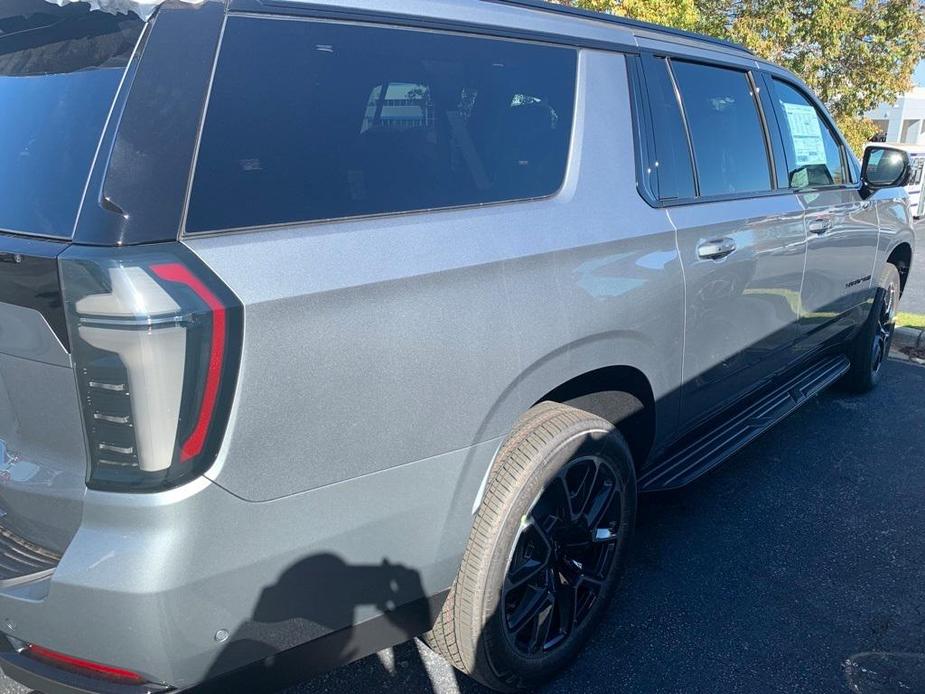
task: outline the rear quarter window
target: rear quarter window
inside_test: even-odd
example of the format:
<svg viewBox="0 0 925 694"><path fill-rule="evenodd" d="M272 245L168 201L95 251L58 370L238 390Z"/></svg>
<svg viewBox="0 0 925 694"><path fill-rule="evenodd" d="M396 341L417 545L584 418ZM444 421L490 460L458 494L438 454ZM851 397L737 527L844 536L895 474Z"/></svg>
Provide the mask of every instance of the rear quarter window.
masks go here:
<svg viewBox="0 0 925 694"><path fill-rule="evenodd" d="M490 203L547 196L558 191L564 178L573 118L577 56L575 49L435 32L311 21L232 16L227 23L202 133L187 215L186 232L201 232Z"/></svg>

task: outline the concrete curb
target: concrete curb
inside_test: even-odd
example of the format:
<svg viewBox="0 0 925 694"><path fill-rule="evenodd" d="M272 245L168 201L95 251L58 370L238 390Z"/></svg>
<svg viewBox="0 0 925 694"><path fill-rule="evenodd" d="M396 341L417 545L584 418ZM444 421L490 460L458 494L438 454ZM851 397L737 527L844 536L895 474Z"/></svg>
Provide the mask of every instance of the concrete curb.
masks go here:
<svg viewBox="0 0 925 694"><path fill-rule="evenodd" d="M894 346L901 348L918 349L925 348L925 331L915 328L901 327L896 329L893 340Z"/></svg>
<svg viewBox="0 0 925 694"><path fill-rule="evenodd" d="M919 329L904 327L896 328L893 339L893 349L890 356L908 361L913 361L921 364L925 364L925 360L917 355L913 357L913 352L920 352L925 351L925 331Z"/></svg>

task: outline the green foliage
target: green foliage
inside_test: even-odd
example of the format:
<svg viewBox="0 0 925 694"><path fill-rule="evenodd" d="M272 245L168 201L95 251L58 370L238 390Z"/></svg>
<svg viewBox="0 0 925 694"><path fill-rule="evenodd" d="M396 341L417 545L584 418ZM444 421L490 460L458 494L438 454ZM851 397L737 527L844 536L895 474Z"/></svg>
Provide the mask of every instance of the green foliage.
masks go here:
<svg viewBox="0 0 925 694"><path fill-rule="evenodd" d="M864 145L875 135L878 134L878 127L873 121L862 116L855 116L834 114L837 123L847 142L855 152L860 160L863 156Z"/></svg>
<svg viewBox="0 0 925 694"><path fill-rule="evenodd" d="M919 61L925 58L925 0L559 0L564 4L613 13L685 29L691 29L743 43L761 57L788 68L801 77L824 101L852 146L858 151L876 129L862 114L884 102L891 103L911 87L911 77Z"/></svg>
<svg viewBox="0 0 925 694"><path fill-rule="evenodd" d="M649 22L657 23L687 30L698 30L700 26L700 16L695 0L551 0L557 3L590 10L615 14Z"/></svg>

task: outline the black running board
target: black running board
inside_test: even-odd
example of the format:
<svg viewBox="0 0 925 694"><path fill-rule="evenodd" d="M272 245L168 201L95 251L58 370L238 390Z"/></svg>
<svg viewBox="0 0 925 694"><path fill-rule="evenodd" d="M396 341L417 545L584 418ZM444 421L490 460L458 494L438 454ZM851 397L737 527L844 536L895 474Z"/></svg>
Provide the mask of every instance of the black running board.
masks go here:
<svg viewBox="0 0 925 694"><path fill-rule="evenodd" d="M850 365L847 357L842 355L825 359L775 388L732 417L726 419L718 426L668 454L668 456L643 473L637 482L640 493L675 489L685 486L716 467L835 382L848 371Z"/></svg>

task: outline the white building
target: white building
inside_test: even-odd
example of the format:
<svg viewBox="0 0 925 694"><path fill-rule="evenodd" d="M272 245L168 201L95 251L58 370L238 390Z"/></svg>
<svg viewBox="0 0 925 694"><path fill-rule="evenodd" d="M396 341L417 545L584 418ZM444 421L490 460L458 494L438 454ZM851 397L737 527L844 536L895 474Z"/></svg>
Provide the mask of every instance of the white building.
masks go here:
<svg viewBox="0 0 925 694"><path fill-rule="evenodd" d="M895 105L884 104L865 115L876 122L882 133L885 133L887 142L925 145L925 87L917 87L901 97Z"/></svg>

